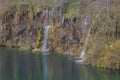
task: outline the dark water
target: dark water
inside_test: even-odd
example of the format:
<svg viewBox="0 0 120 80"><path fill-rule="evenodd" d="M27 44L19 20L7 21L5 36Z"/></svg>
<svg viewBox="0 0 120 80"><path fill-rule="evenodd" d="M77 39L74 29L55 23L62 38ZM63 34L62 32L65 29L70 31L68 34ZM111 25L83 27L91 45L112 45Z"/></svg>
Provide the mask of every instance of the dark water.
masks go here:
<svg viewBox="0 0 120 80"><path fill-rule="evenodd" d="M120 72L118 71L113 71L100 69L92 68L94 67L85 66L74 63L66 58L66 57L58 55L41 55L45 53L39 54L34 54L29 51L27 52L23 52L16 49L0 48L0 80L120 80Z"/></svg>

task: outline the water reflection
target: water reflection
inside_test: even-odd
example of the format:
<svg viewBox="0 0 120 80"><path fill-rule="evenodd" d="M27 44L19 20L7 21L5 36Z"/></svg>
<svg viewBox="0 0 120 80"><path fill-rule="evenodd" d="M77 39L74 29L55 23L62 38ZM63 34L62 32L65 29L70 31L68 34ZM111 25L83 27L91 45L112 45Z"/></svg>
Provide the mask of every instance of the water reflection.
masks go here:
<svg viewBox="0 0 120 80"><path fill-rule="evenodd" d="M0 47L0 80L119 80L120 78L120 72L118 71L112 71L108 70L98 69L92 67L80 65L72 62L66 59L65 57L61 56L54 55L50 55L34 54L30 52L26 52L18 51L18 49L13 49L3 48L1 49Z"/></svg>
<svg viewBox="0 0 120 80"><path fill-rule="evenodd" d="M43 54L42 57L42 61L43 65L42 63L43 67L42 65L43 69L43 80L49 80L50 79L49 74L49 70L48 61L48 57L45 55L44 54L48 54L44 52Z"/></svg>

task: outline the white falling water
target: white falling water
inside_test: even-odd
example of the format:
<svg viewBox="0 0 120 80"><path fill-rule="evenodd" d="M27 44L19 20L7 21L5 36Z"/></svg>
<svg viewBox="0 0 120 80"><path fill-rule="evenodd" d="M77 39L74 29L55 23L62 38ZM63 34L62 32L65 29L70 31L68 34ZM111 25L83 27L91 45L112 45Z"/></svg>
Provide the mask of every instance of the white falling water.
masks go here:
<svg viewBox="0 0 120 80"><path fill-rule="evenodd" d="M87 43L88 43L90 35L90 30L91 32L92 27L95 23L95 19L98 17L99 17L101 10L98 10L98 12L94 19L92 21L89 29L87 33L87 36L85 40L85 45L84 43L83 49L79 58L78 59L80 60L75 60L75 62L83 62L84 61L84 57ZM88 20L84 20L83 22L84 26L82 27L86 27L88 23L86 25L86 21ZM86 17L85 19L87 19Z"/></svg>
<svg viewBox="0 0 120 80"><path fill-rule="evenodd" d="M88 26L89 22L88 16L86 16L83 22L83 27L85 27L87 31L87 26ZM81 60L84 56L85 52L85 44L84 46L80 56Z"/></svg>
<svg viewBox="0 0 120 80"><path fill-rule="evenodd" d="M83 22L83 28L84 26L87 31L87 26L89 23L89 21L88 16L86 16ZM85 46L86 46L85 44L81 53L80 58L82 60L84 56L85 52Z"/></svg>
<svg viewBox="0 0 120 80"><path fill-rule="evenodd" d="M78 62L82 63L84 60L84 58L83 58L85 54L85 48L84 48L81 53L80 57L77 57L75 61L76 62L80 63Z"/></svg>
<svg viewBox="0 0 120 80"><path fill-rule="evenodd" d="M83 58L85 54L86 41L85 40L85 44L81 53L79 57L75 59L78 59L76 60L74 61L76 62L83 62L84 59ZM83 33L87 31L87 26L89 22L88 17L87 15L83 21L82 28ZM88 35L87 34L87 36L88 36Z"/></svg>
<svg viewBox="0 0 120 80"><path fill-rule="evenodd" d="M81 53L80 58L81 59L83 59L85 52L85 48L84 48Z"/></svg>
<svg viewBox="0 0 120 80"><path fill-rule="evenodd" d="M43 40L42 51L48 51L47 42L48 37L48 33L50 26L51 25L46 25L44 28Z"/></svg>
<svg viewBox="0 0 120 80"><path fill-rule="evenodd" d="M82 26L81 24L82 28L82 32L85 33L86 32L88 28L87 28L89 21L88 16L86 16L82 22Z"/></svg>
<svg viewBox="0 0 120 80"><path fill-rule="evenodd" d="M84 57L86 48L87 41L89 36L89 30L91 29L87 30L88 28L87 27L89 23L89 19L88 16L86 16L83 21L82 28L83 33L88 32L87 37L85 41L85 45L83 46L83 50L81 52L79 57L75 59L78 59L76 60L74 61L76 62L83 62L84 61Z"/></svg>

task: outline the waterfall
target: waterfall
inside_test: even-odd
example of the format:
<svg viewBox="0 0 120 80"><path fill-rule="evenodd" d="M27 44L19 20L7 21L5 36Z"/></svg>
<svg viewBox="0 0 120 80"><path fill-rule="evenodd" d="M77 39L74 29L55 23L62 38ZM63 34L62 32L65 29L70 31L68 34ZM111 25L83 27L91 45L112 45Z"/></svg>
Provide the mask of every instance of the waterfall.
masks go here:
<svg viewBox="0 0 120 80"><path fill-rule="evenodd" d="M42 51L48 51L47 42L48 37L48 33L50 26L51 25L46 25L44 28L43 40Z"/></svg>
<svg viewBox="0 0 120 80"><path fill-rule="evenodd" d="M48 25L49 21L49 10L47 8L45 12L46 14L46 22Z"/></svg>
<svg viewBox="0 0 120 80"><path fill-rule="evenodd" d="M49 16L50 18L48 7L45 12L46 14L46 21L47 21L45 26L44 27L43 40L42 51L48 51L47 42L48 36L48 32L50 27L49 22Z"/></svg>
<svg viewBox="0 0 120 80"><path fill-rule="evenodd" d="M81 59L83 59L85 53L85 49L84 47L81 53L80 58Z"/></svg>
<svg viewBox="0 0 120 80"><path fill-rule="evenodd" d="M89 21L88 17L87 15L83 21L83 26L82 24L83 30L84 31L87 32L88 30L87 31L87 27L89 23ZM83 59L85 52L85 50L86 44L85 44L81 53L80 58L81 59ZM88 32L87 37L89 33L90 32ZM85 32L83 32L83 33L84 33ZM85 40L85 42L86 42L86 41Z"/></svg>
<svg viewBox="0 0 120 80"><path fill-rule="evenodd" d="M81 24L82 28L82 31L83 33L87 32L87 28L88 30L87 26L88 28L89 19L87 15L82 22L82 26Z"/></svg>
<svg viewBox="0 0 120 80"><path fill-rule="evenodd" d="M88 27L89 21L88 16L86 16L84 20L82 21L83 25L82 23L82 29L83 33L87 32L88 31L89 34L89 31L87 29L87 25ZM85 54L86 42L87 38L86 37L85 44L83 47L83 50L81 52L79 57L75 58L75 62L83 62L83 58ZM88 38L88 34L87 35Z"/></svg>
<svg viewBox="0 0 120 80"><path fill-rule="evenodd" d="M87 30L87 35L85 41L82 52L81 52L80 56L76 58L75 62L83 62L84 61L84 57L86 49L86 46L89 40L90 34L92 28L95 23L95 19L99 17L101 10L98 10L98 12L95 17L91 22L91 24L88 31ZM84 27L88 25L88 22L86 25L86 21L88 20L84 20L83 23L85 26L82 27ZM85 19L87 19L86 17Z"/></svg>

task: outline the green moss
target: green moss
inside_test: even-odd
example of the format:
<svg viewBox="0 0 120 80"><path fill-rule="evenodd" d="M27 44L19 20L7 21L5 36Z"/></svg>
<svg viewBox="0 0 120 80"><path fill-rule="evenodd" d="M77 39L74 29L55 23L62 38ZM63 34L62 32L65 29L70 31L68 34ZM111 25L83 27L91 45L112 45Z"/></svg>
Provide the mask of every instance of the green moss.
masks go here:
<svg viewBox="0 0 120 80"><path fill-rule="evenodd" d="M21 45L19 49L23 51L26 50L24 51L29 50L31 49L30 45L22 45L22 47Z"/></svg>
<svg viewBox="0 0 120 80"><path fill-rule="evenodd" d="M37 40L36 48L39 48L41 46L41 42L43 35L43 27L41 27L38 33Z"/></svg>
<svg viewBox="0 0 120 80"><path fill-rule="evenodd" d="M72 17L75 17L73 15L76 9L76 1L72 1L74 2L69 2L67 6L66 5L66 10L67 10L65 14L65 17L68 18L72 19Z"/></svg>

